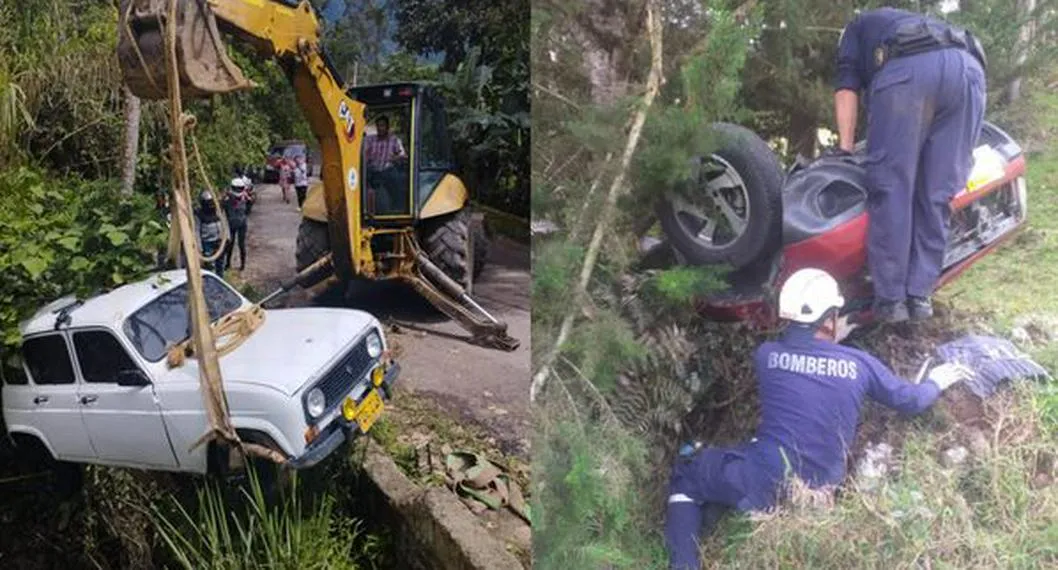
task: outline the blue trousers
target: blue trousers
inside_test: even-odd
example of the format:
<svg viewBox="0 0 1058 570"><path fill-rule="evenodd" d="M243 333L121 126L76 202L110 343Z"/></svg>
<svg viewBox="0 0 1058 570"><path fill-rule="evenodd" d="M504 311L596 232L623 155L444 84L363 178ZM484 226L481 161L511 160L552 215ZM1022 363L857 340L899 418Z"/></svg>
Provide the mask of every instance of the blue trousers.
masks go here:
<svg viewBox="0 0 1058 570"><path fill-rule="evenodd" d="M769 509L776 503L781 485L783 469L778 451L761 443L749 443L738 447L702 449L689 458L680 458L674 466L669 486L669 496L664 533L672 570L699 570L699 538L711 531L723 513L730 509L742 511Z"/></svg>
<svg viewBox="0 0 1058 570"><path fill-rule="evenodd" d="M909 296L926 297L931 295L941 271L945 251L951 199L966 184L972 165L972 153L980 133L986 99L985 74L978 61L962 49L944 49L891 60L875 76L868 94L867 164L869 228L867 238L868 263L876 298L881 301L902 301Z"/></svg>

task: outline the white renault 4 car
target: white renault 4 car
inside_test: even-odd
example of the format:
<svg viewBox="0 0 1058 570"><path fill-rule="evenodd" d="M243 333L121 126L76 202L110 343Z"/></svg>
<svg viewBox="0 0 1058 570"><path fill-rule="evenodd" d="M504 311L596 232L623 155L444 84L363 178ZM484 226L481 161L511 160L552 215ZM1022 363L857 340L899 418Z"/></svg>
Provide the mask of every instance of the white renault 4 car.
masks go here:
<svg viewBox="0 0 1058 570"><path fill-rule="evenodd" d="M230 467L227 452L212 446L190 447L207 431L207 419L199 386L198 362L192 357L173 369L167 364L168 348L188 338L190 329L185 271L169 271L83 301L66 297L41 309L20 327L23 337L20 354L6 360L2 397L5 426L17 444L42 447L57 461L207 474ZM358 310L327 308L294 308L266 311L263 323L236 349L219 359L232 422L243 440L265 445L279 452L295 469L313 466L349 439L368 431L381 412L400 370L390 358L379 321L369 314ZM204 289L212 320L250 307L251 303L212 273L204 273Z"/></svg>

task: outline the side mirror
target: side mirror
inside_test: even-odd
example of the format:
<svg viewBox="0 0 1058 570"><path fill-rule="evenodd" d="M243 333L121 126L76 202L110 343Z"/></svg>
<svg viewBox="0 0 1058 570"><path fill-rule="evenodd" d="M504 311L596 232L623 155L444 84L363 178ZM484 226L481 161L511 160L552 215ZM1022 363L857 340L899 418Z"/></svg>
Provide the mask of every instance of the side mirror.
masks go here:
<svg viewBox="0 0 1058 570"><path fill-rule="evenodd" d="M129 369L118 372L117 381L118 386L133 387L141 387L151 385L150 379L140 370L136 369Z"/></svg>

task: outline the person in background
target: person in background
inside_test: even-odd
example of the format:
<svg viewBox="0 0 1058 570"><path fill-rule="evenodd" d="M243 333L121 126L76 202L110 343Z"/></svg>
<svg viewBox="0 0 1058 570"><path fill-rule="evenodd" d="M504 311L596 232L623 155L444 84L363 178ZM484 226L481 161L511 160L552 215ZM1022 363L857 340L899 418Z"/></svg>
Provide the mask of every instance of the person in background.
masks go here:
<svg viewBox="0 0 1058 570"><path fill-rule="evenodd" d="M247 209L249 199L243 178L235 178L231 181L229 191L225 194L224 205L230 230L230 237L227 247L226 256L226 266L231 267L233 251L236 244L238 245L240 261L239 271L245 270L246 255Z"/></svg>
<svg viewBox="0 0 1058 570"><path fill-rule="evenodd" d="M198 207L195 213L197 222L201 253L204 259L203 264L204 268L213 272L222 278L225 268L225 257L222 253L213 261L205 261L206 258L216 255L221 245L223 228L214 197L212 193L207 190L200 193Z"/></svg>
<svg viewBox="0 0 1058 570"><path fill-rule="evenodd" d="M299 212L304 202L308 185L308 168L304 155L298 155L294 166L293 173L294 184L298 207Z"/></svg>
<svg viewBox="0 0 1058 570"><path fill-rule="evenodd" d="M284 203L290 203L288 192L291 181L291 173L292 165L286 157L284 157L279 159L279 183Z"/></svg>

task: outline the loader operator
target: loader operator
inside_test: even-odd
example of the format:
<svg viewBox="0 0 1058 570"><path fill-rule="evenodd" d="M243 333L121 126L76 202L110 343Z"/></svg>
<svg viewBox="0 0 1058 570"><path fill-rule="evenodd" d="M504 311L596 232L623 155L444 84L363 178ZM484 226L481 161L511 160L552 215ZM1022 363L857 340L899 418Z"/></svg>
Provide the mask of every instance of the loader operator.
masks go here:
<svg viewBox="0 0 1058 570"><path fill-rule="evenodd" d="M860 91L864 93L869 118L866 131L869 226L867 240L868 264L875 294L874 316L885 322L928 319L933 313L930 298L941 271L946 243L951 198L966 185L972 166L972 153L981 129L986 98L985 57L979 42L969 33L936 19L896 9L886 8L861 12L844 30L838 46L835 107L840 153L853 152Z"/></svg>
<svg viewBox="0 0 1058 570"><path fill-rule="evenodd" d="M844 303L835 279L820 269L802 269L790 277L782 287L779 299L779 316L789 324L781 339L761 345L754 354L762 419L751 442L729 448L696 448L686 445L672 471L664 532L673 570L695 570L699 568L698 536L709 532L726 509L744 511L771 509L783 496L787 474L796 475L812 489L840 485L845 474L847 452L853 442L865 396L905 414L917 414L931 406L946 388L968 376L969 372L958 365L946 364L935 367L921 385L901 380L872 355L834 342L841 323L838 313Z"/></svg>

